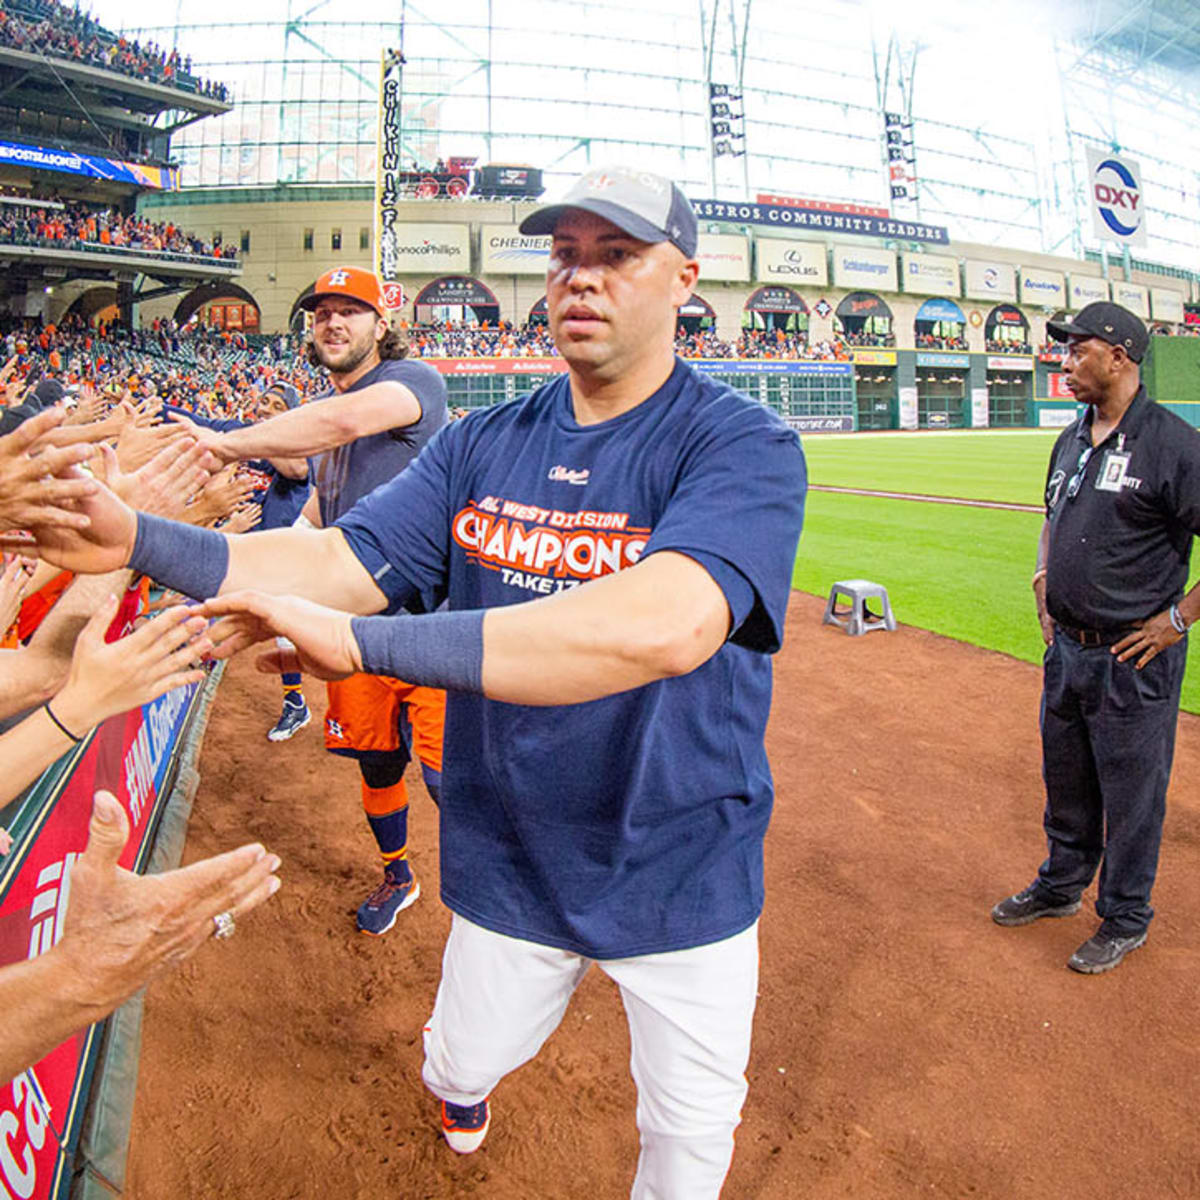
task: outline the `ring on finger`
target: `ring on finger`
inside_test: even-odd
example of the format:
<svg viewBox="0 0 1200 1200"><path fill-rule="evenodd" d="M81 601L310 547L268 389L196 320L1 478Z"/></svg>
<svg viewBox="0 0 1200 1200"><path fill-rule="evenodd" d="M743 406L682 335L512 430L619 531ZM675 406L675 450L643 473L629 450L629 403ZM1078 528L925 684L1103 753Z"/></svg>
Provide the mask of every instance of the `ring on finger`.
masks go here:
<svg viewBox="0 0 1200 1200"><path fill-rule="evenodd" d="M220 941L232 937L236 929L236 925L232 913L227 910L217 914L213 918L215 929L213 936Z"/></svg>

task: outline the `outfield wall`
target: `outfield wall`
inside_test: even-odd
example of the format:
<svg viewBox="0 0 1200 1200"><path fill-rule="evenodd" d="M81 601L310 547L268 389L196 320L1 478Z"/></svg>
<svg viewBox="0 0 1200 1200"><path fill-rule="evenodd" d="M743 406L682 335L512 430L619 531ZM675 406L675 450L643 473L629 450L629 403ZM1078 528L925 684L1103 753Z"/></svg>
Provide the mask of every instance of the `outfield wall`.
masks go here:
<svg viewBox="0 0 1200 1200"><path fill-rule="evenodd" d="M689 360L694 367L772 408L800 430L824 432L870 430L958 428L1059 428L1073 420L1080 408L1066 388L1061 355L1005 356L887 350L854 350L852 362L769 360ZM445 377L452 406L474 408L510 401L547 383L567 369L560 358L427 358ZM1143 372L1149 393L1192 424L1200 428L1200 339L1189 338L1154 338L1155 357L1148 359Z"/></svg>

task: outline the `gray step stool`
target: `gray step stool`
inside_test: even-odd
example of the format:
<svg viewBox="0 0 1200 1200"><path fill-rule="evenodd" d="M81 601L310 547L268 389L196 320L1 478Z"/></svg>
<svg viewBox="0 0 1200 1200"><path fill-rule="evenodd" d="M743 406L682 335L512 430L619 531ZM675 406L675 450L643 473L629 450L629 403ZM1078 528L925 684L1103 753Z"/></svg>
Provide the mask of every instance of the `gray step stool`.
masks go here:
<svg viewBox="0 0 1200 1200"><path fill-rule="evenodd" d="M872 630L896 630L896 622L885 587L867 580L855 579L835 582L831 588L822 624L834 624L844 629L852 636L858 636ZM880 598L882 605L882 615L877 615L868 609L867 601L871 598ZM837 602L839 597L844 597L850 600L849 609L838 609Z"/></svg>

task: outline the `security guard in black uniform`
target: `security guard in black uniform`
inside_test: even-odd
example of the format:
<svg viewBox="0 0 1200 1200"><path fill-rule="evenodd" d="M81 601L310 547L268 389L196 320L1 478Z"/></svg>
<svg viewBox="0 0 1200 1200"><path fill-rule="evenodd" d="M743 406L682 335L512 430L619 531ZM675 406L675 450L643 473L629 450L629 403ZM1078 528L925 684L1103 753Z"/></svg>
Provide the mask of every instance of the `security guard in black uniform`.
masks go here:
<svg viewBox="0 0 1200 1200"><path fill-rule="evenodd" d="M1080 910L1082 893L1100 866L1097 910L1102 922L1096 934L1077 949L1067 966L1089 975L1111 970L1147 938L1186 654L1186 630L1200 615L1200 584L1184 595L1193 536L1200 533L1200 431L1146 397L1138 366L1149 344L1145 327L1135 315L1115 304L1094 302L1069 321L1049 322L1050 336L1067 343L1065 366L1068 388L1088 409L1056 441L1047 477L1046 512L1033 584L1046 647L1041 718L1046 805L1043 822L1050 852L1031 885L995 905L991 916L1000 925L1024 925L1043 917L1066 917Z"/></svg>

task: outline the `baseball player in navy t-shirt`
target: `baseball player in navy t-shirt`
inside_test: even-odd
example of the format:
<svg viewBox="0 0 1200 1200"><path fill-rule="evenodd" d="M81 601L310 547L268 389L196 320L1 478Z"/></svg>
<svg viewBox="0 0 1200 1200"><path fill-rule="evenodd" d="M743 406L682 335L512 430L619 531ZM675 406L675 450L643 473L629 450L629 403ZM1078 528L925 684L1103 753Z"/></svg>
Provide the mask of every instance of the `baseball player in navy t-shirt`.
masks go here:
<svg viewBox="0 0 1200 1200"><path fill-rule="evenodd" d="M587 174L562 202L527 217L522 232L553 235L547 283L548 319L569 373L530 396L447 425L404 473L364 498L329 530L254 533L235 539L132 513L104 491L89 501L91 534L58 542L54 557L75 569L106 570L127 560L193 595L219 596L207 611L232 615L212 631L225 654L272 635L291 637L307 670L328 677L375 670L449 689L441 814L442 898L454 914L434 1009L425 1031L424 1080L441 1102L445 1139L458 1152L474 1151L488 1132L492 1087L539 1051L593 963L618 983L629 1021L641 1151L632 1196L700 1200L717 1196L729 1166L742 1105L757 982L757 923L763 900L763 842L774 795L763 743L771 692L770 654L779 649L807 482L798 437L767 409L700 375L673 355L675 317L696 283L697 222L685 197L668 179L615 167ZM420 616L351 616L389 611L431 592L450 608Z"/></svg>

